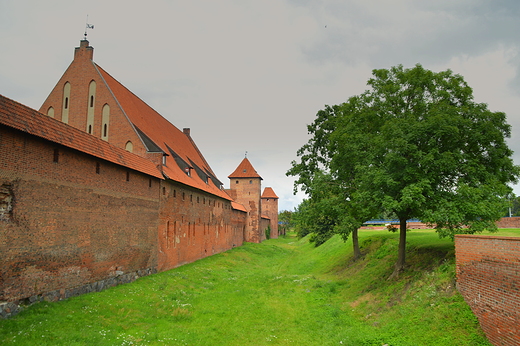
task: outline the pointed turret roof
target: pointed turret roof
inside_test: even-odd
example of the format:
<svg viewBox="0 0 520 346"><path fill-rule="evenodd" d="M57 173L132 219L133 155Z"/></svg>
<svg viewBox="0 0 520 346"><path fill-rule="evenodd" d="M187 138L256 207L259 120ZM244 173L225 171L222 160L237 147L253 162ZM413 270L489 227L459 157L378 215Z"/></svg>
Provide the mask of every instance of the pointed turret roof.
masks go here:
<svg viewBox="0 0 520 346"><path fill-rule="evenodd" d="M274 190L270 187L266 187L263 192L261 198L263 198L268 199L266 198L273 199L279 199L279 197L275 194Z"/></svg>
<svg viewBox="0 0 520 346"><path fill-rule="evenodd" d="M228 178L258 178L262 179L263 178L259 175L250 162L247 158L244 158L235 171L228 176Z"/></svg>

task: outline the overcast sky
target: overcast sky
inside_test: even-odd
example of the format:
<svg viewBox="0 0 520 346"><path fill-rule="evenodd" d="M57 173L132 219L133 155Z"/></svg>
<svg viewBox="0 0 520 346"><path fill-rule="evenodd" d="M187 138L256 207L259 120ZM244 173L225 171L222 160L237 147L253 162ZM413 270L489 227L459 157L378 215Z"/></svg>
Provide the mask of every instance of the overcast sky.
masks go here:
<svg viewBox="0 0 520 346"><path fill-rule="evenodd" d="M482 0L396 0L322 1L294 0L144 1L0 0L0 94L38 110L72 60L74 49L83 37L87 16L94 29L88 31L88 39L94 48L94 61L179 128L190 127L192 137L220 180L228 187L228 178L247 152L249 159L263 179L263 187L271 186L280 197L279 210L294 210L304 195L293 195L293 178L284 176L298 149L309 140L306 127L325 105L339 104L364 91L373 68L388 68L399 64L412 68L417 62L434 71L451 70L462 75L473 89L476 101L487 103L492 111L504 111L514 131L509 143L515 152L515 163L520 165L520 54L520 1ZM515 186L515 194L520 195L520 188Z"/></svg>

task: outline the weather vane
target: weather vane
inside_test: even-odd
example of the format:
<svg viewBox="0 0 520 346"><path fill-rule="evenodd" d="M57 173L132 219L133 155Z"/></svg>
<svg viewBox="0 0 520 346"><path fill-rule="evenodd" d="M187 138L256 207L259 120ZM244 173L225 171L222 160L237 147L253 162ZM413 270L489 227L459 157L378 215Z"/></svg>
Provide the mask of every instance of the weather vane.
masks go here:
<svg viewBox="0 0 520 346"><path fill-rule="evenodd" d="M88 16L87 14L86 24L84 36L84 40L88 39L87 38L87 30L90 29L94 29L94 25L89 24L88 21Z"/></svg>

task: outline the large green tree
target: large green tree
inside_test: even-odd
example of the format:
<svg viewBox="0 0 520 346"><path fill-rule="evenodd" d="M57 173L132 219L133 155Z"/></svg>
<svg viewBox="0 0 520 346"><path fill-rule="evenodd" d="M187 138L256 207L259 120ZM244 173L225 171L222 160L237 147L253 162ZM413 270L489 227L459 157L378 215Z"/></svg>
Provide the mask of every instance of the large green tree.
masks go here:
<svg viewBox="0 0 520 346"><path fill-rule="evenodd" d="M417 65L409 70L400 66L373 71L373 76L368 82L369 89L360 95L350 97L345 103L319 111L316 121L308 127L312 136L308 143L299 150L300 163L294 162L289 174L299 176L295 184L312 195L313 178L316 171L326 172L334 183L343 184L346 218L359 223L383 211L394 214L400 219L400 237L398 259L393 274L398 274L405 266L406 221L411 218L419 218L435 227L440 236L453 236L458 233L473 233L485 230L496 230L495 221L502 216L510 189L507 184L516 181L520 170L511 160L512 152L504 140L510 136L510 127L503 112L491 112L486 104L474 102L472 91L462 77L448 70L436 73Z"/></svg>

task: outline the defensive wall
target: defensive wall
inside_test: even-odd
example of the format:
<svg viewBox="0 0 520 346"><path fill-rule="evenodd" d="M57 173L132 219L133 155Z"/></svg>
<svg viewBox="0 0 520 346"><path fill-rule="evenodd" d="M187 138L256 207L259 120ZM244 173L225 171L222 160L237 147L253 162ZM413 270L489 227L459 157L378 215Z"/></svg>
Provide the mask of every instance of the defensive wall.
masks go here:
<svg viewBox="0 0 520 346"><path fill-rule="evenodd" d="M508 346L520 346L520 238L472 235L455 235L457 288L473 311L488 339L493 345Z"/></svg>
<svg viewBox="0 0 520 346"><path fill-rule="evenodd" d="M101 162L84 154L0 125L0 182L3 204L0 228L2 263L0 271L0 301L16 301L39 295L51 300L63 298L71 294L68 290L126 274L137 275L157 271L157 211L159 207L158 189L160 180L132 171L126 179L128 170L108 162Z"/></svg>
<svg viewBox="0 0 520 346"><path fill-rule="evenodd" d="M138 277L165 270L242 245L247 212L233 207L230 201L173 181L152 176L92 156L88 154L0 124L0 251L1 256L0 279L0 317L9 317L18 312L21 305L43 300L54 301L133 281ZM95 137L99 144L109 145Z"/></svg>

